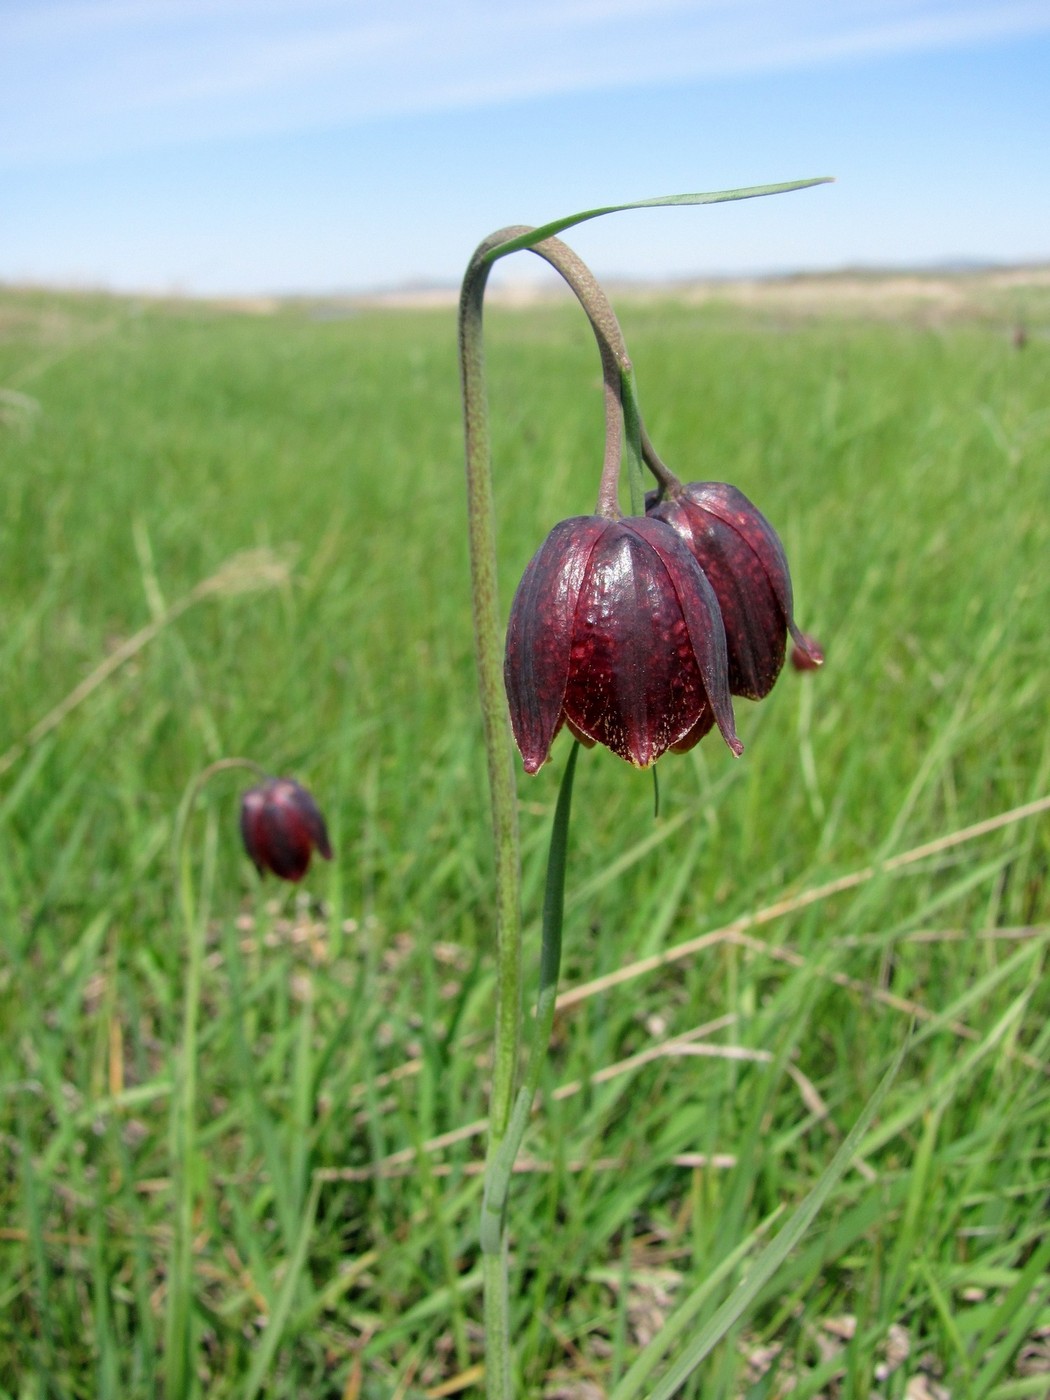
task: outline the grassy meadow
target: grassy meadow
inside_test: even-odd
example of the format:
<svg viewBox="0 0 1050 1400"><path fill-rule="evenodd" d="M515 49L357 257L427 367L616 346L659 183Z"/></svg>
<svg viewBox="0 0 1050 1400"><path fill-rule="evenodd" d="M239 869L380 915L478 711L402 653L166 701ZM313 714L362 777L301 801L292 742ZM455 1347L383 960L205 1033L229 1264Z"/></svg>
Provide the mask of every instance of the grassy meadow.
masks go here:
<svg viewBox="0 0 1050 1400"><path fill-rule="evenodd" d="M0 289L0 1395L6 1400L182 1396L387 1400L484 1394L477 1229L493 984L487 797L473 667L453 310L283 307L270 311ZM786 672L763 704L736 703L742 760L711 737L690 754L661 761L658 817L651 780L599 749L581 754L570 845L562 1007L541 1101L512 1194L512 1305L527 1396L640 1398L746 1272L749 1259L814 1183L911 1029L914 1043L853 1168L746 1319L679 1392L703 1400L879 1396L889 1400L1011 1400L1050 1392L1050 876L1050 738L1047 665L1050 606L1050 289L1020 284L948 306L811 303L623 297L618 304L654 444L683 479L728 479L751 496L781 532L792 566L799 623L826 646L821 674ZM602 454L599 362L583 316L561 304L490 308L488 345L504 610L524 565L556 520L593 509ZM188 882L172 858L176 815L195 774L235 754L308 784L327 815L336 856L294 889L259 880L238 844L239 773L217 773L190 814ZM533 988L546 843L567 739L541 774L520 783L529 987ZM177 1367L169 1353L175 1316L190 1342ZM181 1073L196 1011L195 1076Z"/></svg>

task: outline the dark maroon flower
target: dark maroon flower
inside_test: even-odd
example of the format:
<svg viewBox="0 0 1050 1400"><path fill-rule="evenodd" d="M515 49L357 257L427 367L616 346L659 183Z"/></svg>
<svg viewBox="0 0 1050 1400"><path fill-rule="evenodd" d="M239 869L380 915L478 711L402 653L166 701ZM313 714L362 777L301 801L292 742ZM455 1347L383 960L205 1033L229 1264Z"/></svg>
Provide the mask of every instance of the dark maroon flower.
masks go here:
<svg viewBox="0 0 1050 1400"><path fill-rule="evenodd" d="M331 859L332 852L324 819L311 794L299 784L287 778L270 778L245 793L242 799L240 822L245 849L261 875L268 870L282 879L297 882L306 874L314 848L326 859Z"/></svg>
<svg viewBox="0 0 1050 1400"><path fill-rule="evenodd" d="M801 633L801 645L797 645L792 648L790 658L792 666L796 671L803 672L817 670L823 665L825 658L823 650L819 642L809 634Z"/></svg>
<svg viewBox="0 0 1050 1400"><path fill-rule="evenodd" d="M504 673L514 735L528 773L535 773L547 759L553 739L564 722L585 743L601 742L626 761L645 768L667 751L691 748L716 722L731 750L740 754L727 682L724 630L714 592L687 549L667 524L647 518L613 519L591 516L568 519L556 526L527 567L513 601L507 637Z"/></svg>
<svg viewBox="0 0 1050 1400"><path fill-rule="evenodd" d="M781 541L767 520L739 489L723 483L691 483L661 500L653 494L647 509L648 516L668 523L685 543L714 588L725 627L730 693L757 700L768 694L784 664L787 633L814 667L820 665L819 649L813 652L793 621L792 585Z"/></svg>

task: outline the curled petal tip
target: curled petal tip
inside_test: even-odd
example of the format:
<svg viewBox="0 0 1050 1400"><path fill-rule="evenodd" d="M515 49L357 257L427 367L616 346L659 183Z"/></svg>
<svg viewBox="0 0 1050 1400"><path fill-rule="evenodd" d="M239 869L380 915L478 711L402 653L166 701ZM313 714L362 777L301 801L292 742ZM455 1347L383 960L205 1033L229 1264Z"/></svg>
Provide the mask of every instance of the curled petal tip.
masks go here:
<svg viewBox="0 0 1050 1400"><path fill-rule="evenodd" d="M814 637L793 629L792 636L794 644L791 654L791 664L796 671L803 672L817 670L823 666L825 659L824 650Z"/></svg>

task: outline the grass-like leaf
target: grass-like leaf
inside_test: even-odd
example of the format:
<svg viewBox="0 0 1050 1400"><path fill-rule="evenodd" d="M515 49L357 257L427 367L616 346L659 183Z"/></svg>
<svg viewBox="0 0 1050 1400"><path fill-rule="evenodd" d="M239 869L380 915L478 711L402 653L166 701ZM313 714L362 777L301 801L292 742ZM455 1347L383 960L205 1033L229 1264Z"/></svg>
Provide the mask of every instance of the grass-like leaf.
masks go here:
<svg viewBox="0 0 1050 1400"><path fill-rule="evenodd" d="M848 1168L877 1112L888 1094L909 1046L906 1040L853 1127L809 1194L754 1263L742 1282L694 1338L684 1345L682 1352L649 1392L650 1400L669 1400L703 1360L743 1317L783 1262L804 1236L833 1189ZM640 1393L633 1384L628 1386L626 1381L613 1392L612 1400L631 1400ZM654 1350L663 1351L663 1338L658 1336L652 1344Z"/></svg>
<svg viewBox="0 0 1050 1400"><path fill-rule="evenodd" d="M539 226L526 235L521 235L496 246L485 255L483 261L489 263L516 251L526 249L580 224L609 214L649 208L704 205L735 201L790 192L832 182L835 177L816 177L807 179L712 192L689 193L656 197L644 200L595 208L564 217Z"/></svg>

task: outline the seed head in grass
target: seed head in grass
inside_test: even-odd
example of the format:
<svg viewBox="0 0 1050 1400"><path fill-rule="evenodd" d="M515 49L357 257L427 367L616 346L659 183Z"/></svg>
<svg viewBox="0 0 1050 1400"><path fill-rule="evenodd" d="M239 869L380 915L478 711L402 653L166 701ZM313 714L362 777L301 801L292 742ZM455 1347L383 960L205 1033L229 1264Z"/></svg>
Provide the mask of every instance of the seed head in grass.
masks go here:
<svg viewBox="0 0 1050 1400"><path fill-rule="evenodd" d="M261 876L268 870L282 879L297 882L305 875L315 848L326 860L333 857L324 819L311 794L299 784L288 778L268 778L244 794L241 805L240 826L245 849Z"/></svg>
<svg viewBox="0 0 1050 1400"><path fill-rule="evenodd" d="M733 753L743 752L735 731L727 678L725 634L714 591L684 544L664 521L642 517L612 518L596 515L567 519L555 527L528 566L514 597L507 634L504 673L514 735L528 773L535 773L547 759L554 738L563 723L585 744L601 743L631 764L646 768L668 750L688 750L716 724Z"/></svg>
<svg viewBox="0 0 1050 1400"><path fill-rule="evenodd" d="M664 497L652 492L646 505L649 518L667 523L683 541L709 581L718 600L726 633L729 689L732 694L756 700L768 695L784 663L788 632L809 670L818 667L824 658L818 646L794 624L791 580L783 547L772 526L744 494L729 484L705 482L672 488Z"/></svg>

